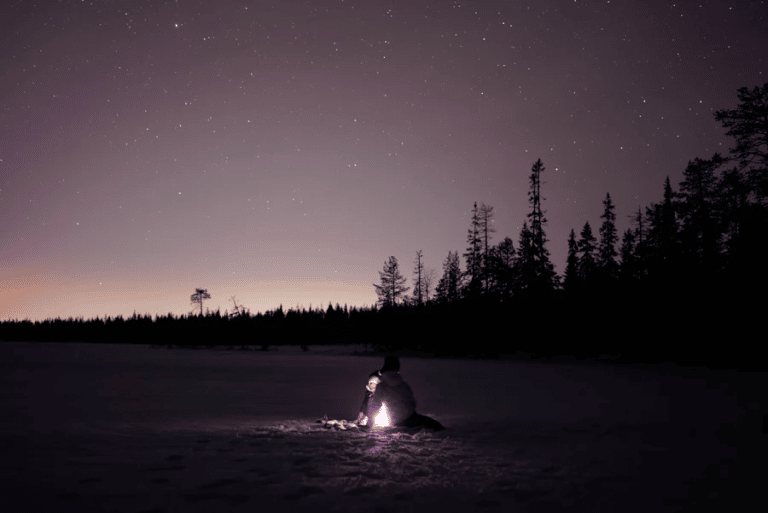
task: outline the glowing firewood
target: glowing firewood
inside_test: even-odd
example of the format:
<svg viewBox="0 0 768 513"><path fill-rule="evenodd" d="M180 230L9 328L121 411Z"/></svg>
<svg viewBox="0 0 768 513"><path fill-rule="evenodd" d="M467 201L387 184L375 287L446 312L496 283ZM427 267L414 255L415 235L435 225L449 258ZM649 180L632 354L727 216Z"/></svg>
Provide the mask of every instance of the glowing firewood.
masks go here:
<svg viewBox="0 0 768 513"><path fill-rule="evenodd" d="M387 427L392 425L391 420L389 412L386 403L382 402L381 408L379 410L374 419L374 427Z"/></svg>

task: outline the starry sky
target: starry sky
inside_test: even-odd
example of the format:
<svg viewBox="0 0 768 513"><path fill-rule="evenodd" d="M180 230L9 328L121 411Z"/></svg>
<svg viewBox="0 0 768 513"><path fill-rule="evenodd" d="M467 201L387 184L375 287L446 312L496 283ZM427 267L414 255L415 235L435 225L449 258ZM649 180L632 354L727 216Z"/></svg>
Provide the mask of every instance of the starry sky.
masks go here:
<svg viewBox="0 0 768 513"><path fill-rule="evenodd" d="M0 319L188 313L194 288L207 288L212 297L205 306L232 310L231 295L255 313L278 307L327 307L328 302L369 307L376 302L374 286L388 256L396 256L410 284L417 249L439 278L448 251L465 252L473 202L494 206L494 244L509 236L516 244L528 210L528 175L537 157L543 160L547 245L558 274L564 269L568 233L589 221L596 233L606 192L614 199L620 233L630 226L629 215L660 199L666 175L676 187L689 160L726 151L733 144L713 117L714 110L736 108L738 88L768 82L768 5L765 1L561 0L512 1L336 0L276 1L187 0L6 1L0 34Z"/></svg>

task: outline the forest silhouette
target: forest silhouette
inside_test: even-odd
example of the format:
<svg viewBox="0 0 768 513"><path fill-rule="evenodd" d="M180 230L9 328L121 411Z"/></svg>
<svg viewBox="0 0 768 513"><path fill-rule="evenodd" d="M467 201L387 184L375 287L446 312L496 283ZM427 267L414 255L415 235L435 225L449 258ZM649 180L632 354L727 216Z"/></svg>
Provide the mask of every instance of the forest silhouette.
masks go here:
<svg viewBox="0 0 768 513"><path fill-rule="evenodd" d="M588 222L571 230L563 276L556 275L547 250L546 213L541 189L545 163L538 159L531 168L528 197L530 208L516 243L508 236L493 246L493 206L474 204L462 265L458 250L448 252L439 279L424 269L422 250L416 251L411 288L396 257L386 259L375 289L380 301L369 307L344 307L277 309L254 315L233 299L233 312L203 311L203 301L211 297L206 289L197 288L190 299L196 310L184 315L139 315L84 319L8 320L0 323L0 341L72 341L155 344L183 347L218 346L237 347L289 345L362 344L382 352L414 351L441 356L478 357L524 354L537 358L605 359L620 363L674 362L686 366L747 369L768 368L759 358L766 285L765 261L768 218L768 82L761 87L739 89L737 109L717 111L714 116L736 142L728 154L690 160L675 191L668 177L660 186L661 200L634 213L631 228L618 235L611 193L607 190L598 228Z"/></svg>

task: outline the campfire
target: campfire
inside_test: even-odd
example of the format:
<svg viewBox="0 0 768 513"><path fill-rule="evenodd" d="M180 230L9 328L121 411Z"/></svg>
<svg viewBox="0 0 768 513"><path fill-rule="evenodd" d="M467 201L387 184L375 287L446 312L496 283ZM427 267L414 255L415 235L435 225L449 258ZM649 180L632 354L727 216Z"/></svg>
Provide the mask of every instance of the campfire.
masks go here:
<svg viewBox="0 0 768 513"><path fill-rule="evenodd" d="M373 427L390 427L392 424L390 415L386 403L382 402L381 407L376 415L375 414L374 420Z"/></svg>

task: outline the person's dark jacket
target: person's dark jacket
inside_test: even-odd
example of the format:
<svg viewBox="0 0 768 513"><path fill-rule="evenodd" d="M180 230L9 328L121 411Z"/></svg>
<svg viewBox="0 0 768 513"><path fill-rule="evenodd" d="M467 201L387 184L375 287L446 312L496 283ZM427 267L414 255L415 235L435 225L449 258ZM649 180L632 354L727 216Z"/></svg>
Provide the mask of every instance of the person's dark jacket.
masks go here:
<svg viewBox="0 0 768 513"><path fill-rule="evenodd" d="M397 371L389 371L381 373L381 381L378 385L369 403L369 419L373 419L375 415L379 410L382 403L386 403L390 414L390 419L393 425L397 425L412 416L416 411L416 400L410 386L405 382Z"/></svg>

